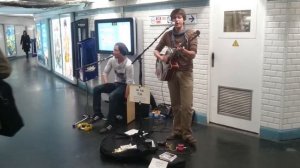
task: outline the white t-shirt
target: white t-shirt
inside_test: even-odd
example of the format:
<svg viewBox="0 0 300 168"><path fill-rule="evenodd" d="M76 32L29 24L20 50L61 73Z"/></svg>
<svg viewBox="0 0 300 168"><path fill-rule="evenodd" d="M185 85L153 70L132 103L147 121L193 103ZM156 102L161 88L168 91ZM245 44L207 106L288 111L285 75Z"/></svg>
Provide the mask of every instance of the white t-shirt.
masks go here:
<svg viewBox="0 0 300 168"><path fill-rule="evenodd" d="M132 61L126 57L124 61L123 62L119 64L117 59L113 57L114 58L109 59L104 69L103 75L104 74L108 75L109 74L111 70L113 70L115 74L115 82L117 82L129 84L133 84L134 82L133 78L134 76L134 72L133 68Z"/></svg>

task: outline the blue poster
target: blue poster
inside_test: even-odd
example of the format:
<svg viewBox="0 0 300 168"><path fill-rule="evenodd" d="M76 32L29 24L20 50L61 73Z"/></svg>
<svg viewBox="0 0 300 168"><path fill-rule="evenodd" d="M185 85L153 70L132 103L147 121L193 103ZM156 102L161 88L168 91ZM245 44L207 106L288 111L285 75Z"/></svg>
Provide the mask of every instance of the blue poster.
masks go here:
<svg viewBox="0 0 300 168"><path fill-rule="evenodd" d="M49 49L48 45L49 43L48 24L47 20L45 20L41 22L41 39L42 53L43 51L42 55L44 56L45 66L49 68L50 68L49 55Z"/></svg>
<svg viewBox="0 0 300 168"><path fill-rule="evenodd" d="M44 56L43 55L41 43L41 26L40 22L37 22L36 25L36 45L38 60L39 63L45 66Z"/></svg>
<svg viewBox="0 0 300 168"><path fill-rule="evenodd" d="M16 54L16 45L15 30L13 25L6 25L5 28L6 39L7 53L8 56L15 56Z"/></svg>

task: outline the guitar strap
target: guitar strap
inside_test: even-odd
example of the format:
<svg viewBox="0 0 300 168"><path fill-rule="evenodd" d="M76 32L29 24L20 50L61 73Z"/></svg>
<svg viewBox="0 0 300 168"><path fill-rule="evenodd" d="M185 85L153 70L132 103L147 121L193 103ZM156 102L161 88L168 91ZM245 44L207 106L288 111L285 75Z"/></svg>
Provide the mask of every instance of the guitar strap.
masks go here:
<svg viewBox="0 0 300 168"><path fill-rule="evenodd" d="M179 36L184 36L184 41L181 42L181 44L184 43L186 43L184 44L188 47L186 48L189 49L189 41L187 33L186 32L188 31L184 30L183 32L177 33L172 30L171 37L171 43L172 47L171 45L172 48L176 48L176 40L175 40L176 38L174 37ZM181 56L179 53L175 53L176 56L179 57ZM184 56L183 58L186 60L186 59Z"/></svg>

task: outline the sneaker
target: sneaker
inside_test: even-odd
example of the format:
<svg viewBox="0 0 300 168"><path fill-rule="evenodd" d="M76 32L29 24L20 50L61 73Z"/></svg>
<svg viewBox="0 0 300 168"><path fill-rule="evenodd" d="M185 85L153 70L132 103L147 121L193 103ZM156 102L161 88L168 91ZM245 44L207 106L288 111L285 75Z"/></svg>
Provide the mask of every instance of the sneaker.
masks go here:
<svg viewBox="0 0 300 168"><path fill-rule="evenodd" d="M191 135L184 137L184 141L193 147L195 147L197 142L197 140Z"/></svg>
<svg viewBox="0 0 300 168"><path fill-rule="evenodd" d="M102 134L110 132L112 130L112 126L111 125L107 125L109 126L103 128L99 130L99 133Z"/></svg>
<svg viewBox="0 0 300 168"><path fill-rule="evenodd" d="M97 122L97 121L102 119L103 120L107 120L106 117L105 119L103 115L94 115L92 118L92 122L95 123L93 122Z"/></svg>
<svg viewBox="0 0 300 168"><path fill-rule="evenodd" d="M123 120L123 116L120 115L116 115L116 119L120 121Z"/></svg>

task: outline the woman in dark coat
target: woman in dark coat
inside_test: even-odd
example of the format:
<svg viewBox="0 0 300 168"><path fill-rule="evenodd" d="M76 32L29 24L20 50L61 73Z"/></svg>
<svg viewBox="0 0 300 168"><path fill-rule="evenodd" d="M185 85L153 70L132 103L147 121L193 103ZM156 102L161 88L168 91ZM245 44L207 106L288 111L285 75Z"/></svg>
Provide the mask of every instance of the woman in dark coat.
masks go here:
<svg viewBox="0 0 300 168"><path fill-rule="evenodd" d="M22 46L23 51L26 53L26 58L28 59L29 56L28 53L30 50L30 38L26 31L24 29L23 34L24 35L22 35L20 43Z"/></svg>

